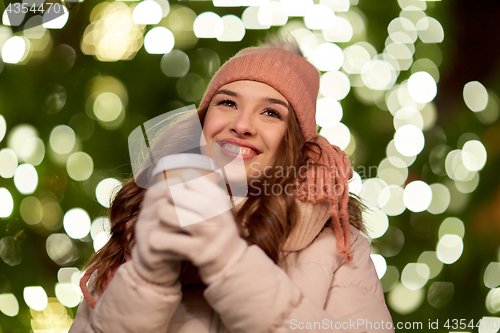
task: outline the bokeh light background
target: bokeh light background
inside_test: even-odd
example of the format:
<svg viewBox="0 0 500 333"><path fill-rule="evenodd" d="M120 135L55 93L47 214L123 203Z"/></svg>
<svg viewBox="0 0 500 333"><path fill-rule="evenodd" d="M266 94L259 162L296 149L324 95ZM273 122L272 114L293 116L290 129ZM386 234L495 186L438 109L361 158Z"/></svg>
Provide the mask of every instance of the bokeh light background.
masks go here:
<svg viewBox="0 0 500 333"><path fill-rule="evenodd" d="M108 240L110 227L106 209L122 180L132 175L126 139L132 130L150 118L186 105L198 104L210 78L225 60L242 48L256 44L272 31L294 35L306 57L322 72L317 110L319 132L351 154L356 173L349 189L361 197L369 208L364 214L372 241L372 255L394 322L422 322L425 330L429 321L440 320L440 331L495 333L500 327L441 327L447 319L464 319L467 325L482 318L495 318L500 325L500 192L498 170L500 149L499 96L499 2L392 0L307 0L119 1L101 2L85 0L57 19L40 25L42 14L29 18L35 27L13 33L18 17L10 22L3 6L0 42L0 332L67 332L82 298L77 284L85 261Z"/></svg>

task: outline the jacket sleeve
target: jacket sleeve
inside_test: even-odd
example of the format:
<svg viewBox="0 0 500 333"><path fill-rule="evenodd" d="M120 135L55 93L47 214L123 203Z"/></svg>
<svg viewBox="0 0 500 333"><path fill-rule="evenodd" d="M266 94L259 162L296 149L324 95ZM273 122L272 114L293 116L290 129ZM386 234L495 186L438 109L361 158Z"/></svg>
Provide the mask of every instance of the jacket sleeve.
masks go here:
<svg viewBox="0 0 500 333"><path fill-rule="evenodd" d="M296 264L296 269L290 271L290 276L281 268L274 264L260 248L255 245L250 246L240 259L229 268L205 290L205 297L210 304L219 314L226 327L233 333L242 332L321 332L327 330L331 332L393 332L391 318L384 301L381 286L370 258L370 248L366 239L360 236L352 238L351 253L355 259L347 264L337 252L334 237L322 237L323 232L314 243L299 253ZM325 241L333 254L324 256L318 250L325 250ZM372 327L364 325L367 321L372 321ZM383 320L384 328L379 327ZM332 264L330 260L338 261Z"/></svg>
<svg viewBox="0 0 500 333"><path fill-rule="evenodd" d="M145 281L136 273L131 260L120 266L107 288L98 301L95 308L91 308L85 300L80 304L74 321L69 333L90 333L153 332L167 332L170 320L177 309L182 296L180 283L168 288L151 284Z"/></svg>

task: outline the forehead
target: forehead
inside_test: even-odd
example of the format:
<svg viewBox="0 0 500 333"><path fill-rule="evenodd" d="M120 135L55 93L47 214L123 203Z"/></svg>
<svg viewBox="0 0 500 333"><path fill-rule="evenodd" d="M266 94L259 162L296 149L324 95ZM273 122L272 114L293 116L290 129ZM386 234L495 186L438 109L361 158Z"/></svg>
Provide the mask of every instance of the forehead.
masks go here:
<svg viewBox="0 0 500 333"><path fill-rule="evenodd" d="M289 104L288 100L278 91L271 86L267 84L255 81L245 80L238 81L232 82L222 86L219 91L223 90L235 92L235 93L244 97L259 98L270 98L279 99Z"/></svg>

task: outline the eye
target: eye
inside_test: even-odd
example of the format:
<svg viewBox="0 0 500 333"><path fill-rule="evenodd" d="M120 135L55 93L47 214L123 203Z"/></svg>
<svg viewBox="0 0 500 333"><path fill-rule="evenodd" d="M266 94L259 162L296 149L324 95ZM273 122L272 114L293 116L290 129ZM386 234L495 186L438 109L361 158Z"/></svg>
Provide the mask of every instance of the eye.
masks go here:
<svg viewBox="0 0 500 333"><path fill-rule="evenodd" d="M277 110L270 108L269 108L265 110L264 113L270 115L268 116L274 117L278 119L282 120L282 116L281 115Z"/></svg>
<svg viewBox="0 0 500 333"><path fill-rule="evenodd" d="M225 99L220 101L216 104L219 105L224 105L230 107L236 107L236 103L234 101L227 99Z"/></svg>

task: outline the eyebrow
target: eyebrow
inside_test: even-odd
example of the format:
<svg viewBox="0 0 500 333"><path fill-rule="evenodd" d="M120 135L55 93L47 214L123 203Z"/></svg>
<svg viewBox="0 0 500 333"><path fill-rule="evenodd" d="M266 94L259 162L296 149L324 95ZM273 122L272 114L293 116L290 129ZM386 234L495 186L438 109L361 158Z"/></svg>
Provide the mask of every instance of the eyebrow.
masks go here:
<svg viewBox="0 0 500 333"><path fill-rule="evenodd" d="M266 97L268 98L263 98L264 101L274 104L278 104L283 106L288 109L289 108L289 104L279 99ZM218 90L214 95L214 97L219 94L223 94L239 98L240 96L239 94L233 91L228 90L224 89L220 89L222 90Z"/></svg>

